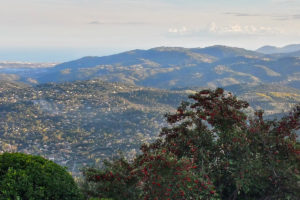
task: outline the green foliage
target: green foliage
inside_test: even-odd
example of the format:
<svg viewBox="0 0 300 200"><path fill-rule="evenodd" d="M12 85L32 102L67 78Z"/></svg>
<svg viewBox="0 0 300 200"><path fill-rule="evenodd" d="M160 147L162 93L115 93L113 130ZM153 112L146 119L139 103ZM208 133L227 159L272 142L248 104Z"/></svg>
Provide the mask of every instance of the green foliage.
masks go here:
<svg viewBox="0 0 300 200"><path fill-rule="evenodd" d="M82 199L80 192L71 175L62 167L53 162L38 156L35 156L18 153L5 153L0 156L0 200L14 200L18 199L27 200L41 199L46 200L54 199L75 200Z"/></svg>
<svg viewBox="0 0 300 200"><path fill-rule="evenodd" d="M102 197L118 199L166 199L199 199L203 200L220 199L243 199L247 200L262 199L296 199L300 193L299 176L300 157L296 131L300 129L300 105L296 106L290 114L280 120L264 120L262 111L257 111L253 117L247 117L244 111L248 106L247 102L239 100L234 96L219 88L215 90L204 90L190 96L191 101L182 103L175 114L168 114L167 119L170 125L161 131L161 138L149 145L143 145L141 149L143 153L130 163L121 159L107 164L102 170L96 170L92 168L84 170L84 179L86 187L85 194L90 197Z"/></svg>
<svg viewBox="0 0 300 200"><path fill-rule="evenodd" d="M30 154L39 155L52 158L59 164L66 166L71 169L73 174L79 175L79 168L88 165L100 165L104 159L109 159L119 151L123 151L126 158L134 158L141 144L153 142L159 133L160 127L166 123L162 115L167 112L174 112L177 106L182 100L187 99L187 94L192 94L193 90L169 91L135 86L118 83L109 83L98 80L90 80L56 84L55 83L39 85L33 87L22 85L18 83L0 82L0 152L26 152ZM244 99L248 99L253 107L261 107L265 109L267 114L278 113L289 110L296 102L294 98L290 99L272 97L273 101L267 101L262 97L257 99L254 94L257 92L271 96L271 92L284 93L290 93L295 96L300 95L299 91L290 88L266 85L251 86L234 86L230 90L237 92Z"/></svg>
<svg viewBox="0 0 300 200"><path fill-rule="evenodd" d="M169 110L175 110L178 103L186 96L185 92L164 91L156 89L143 88L115 83L106 83L99 80L91 80L89 81L80 81L71 83L51 84L39 85L35 87L23 87L16 85L0 84L0 151L15 151L41 155L48 157L54 157L55 161L62 165L65 165L74 172L79 173L78 169L85 165L101 164L100 161L109 158L120 150L126 153L127 157L134 157L142 142L153 141L153 138L158 135L159 131L158 127L163 119L163 114Z"/></svg>
<svg viewBox="0 0 300 200"><path fill-rule="evenodd" d="M86 198L91 197L105 198L120 199L139 199L139 195L136 189L135 185L138 180L135 174L131 165L127 161L122 158L117 160L114 162L105 162L105 167L103 170L99 170L92 168L88 168L83 170L83 174L86 179L81 186Z"/></svg>

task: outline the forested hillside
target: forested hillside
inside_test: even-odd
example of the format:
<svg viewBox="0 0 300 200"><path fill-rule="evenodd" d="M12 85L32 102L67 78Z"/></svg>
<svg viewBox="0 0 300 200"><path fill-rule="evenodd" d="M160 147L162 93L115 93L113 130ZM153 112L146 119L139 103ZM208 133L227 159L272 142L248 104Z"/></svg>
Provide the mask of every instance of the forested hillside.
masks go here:
<svg viewBox="0 0 300 200"><path fill-rule="evenodd" d="M151 141L156 137L160 127L164 124L163 115L168 112L174 111L174 108L189 95L185 92L167 91L114 83L107 83L92 80L61 84L47 84L34 87L11 82L2 82L0 88L0 115L1 119L0 126L0 134L1 151L19 151L34 154L43 155L63 165L70 167L70 170L76 170L83 164L93 164L98 162L102 159L117 155L118 151L124 151L129 158L135 156L141 143Z"/></svg>
<svg viewBox="0 0 300 200"><path fill-rule="evenodd" d="M84 165L100 164L104 158L110 158L122 151L127 158L132 158L138 153L140 144L149 142L154 140L165 123L164 114L170 112L174 112L176 107L191 94L201 88L189 88L168 91L118 83L109 83L98 80L91 80L57 84L55 83L32 86L14 82L0 82L0 151L17 151L41 155L63 165L68 166L70 171L76 172ZM289 110L296 102L300 102L300 92L295 89L270 85L262 85L255 87L245 86L230 86L226 89L250 102L251 108L247 110L250 114L254 109L265 109L267 115L280 114Z"/></svg>

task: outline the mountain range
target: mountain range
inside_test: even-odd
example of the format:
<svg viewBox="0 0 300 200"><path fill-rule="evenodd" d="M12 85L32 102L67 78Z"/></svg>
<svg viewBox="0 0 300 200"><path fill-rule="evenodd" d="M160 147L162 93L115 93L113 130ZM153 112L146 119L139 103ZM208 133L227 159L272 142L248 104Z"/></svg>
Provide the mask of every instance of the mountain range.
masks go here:
<svg viewBox="0 0 300 200"><path fill-rule="evenodd" d="M98 164L122 150L129 159L139 152L139 145L144 142L150 142L157 137L161 127L166 125L163 115L168 112L174 112L182 100L187 100L188 95L205 88L222 87L250 103L250 108L245 111L252 115L254 110L263 109L267 117L278 118L287 112L296 104L300 102L300 54L296 52L268 54L239 48L220 46L202 48L160 47L147 50L134 50L110 56L98 57L86 57L60 64L0 63L0 109L0 151L19 151L34 154L42 155L60 164L68 167L70 171L77 173L82 166Z"/></svg>
<svg viewBox="0 0 300 200"><path fill-rule="evenodd" d="M101 79L110 82L120 82L142 86L166 89L200 86L207 87L223 87L238 84L266 84L278 83L290 87L300 89L300 52L296 51L287 53L265 54L258 51L252 51L240 48L221 46L210 46L212 47L200 48L160 47L147 50L134 50L110 56L96 57L85 57L72 61L59 64L53 67L45 68L22 69L11 71L7 69L0 69L0 78L4 79L13 76L9 80L17 80L32 84L54 82L65 82L79 80ZM291 45L291 48L298 45Z"/></svg>

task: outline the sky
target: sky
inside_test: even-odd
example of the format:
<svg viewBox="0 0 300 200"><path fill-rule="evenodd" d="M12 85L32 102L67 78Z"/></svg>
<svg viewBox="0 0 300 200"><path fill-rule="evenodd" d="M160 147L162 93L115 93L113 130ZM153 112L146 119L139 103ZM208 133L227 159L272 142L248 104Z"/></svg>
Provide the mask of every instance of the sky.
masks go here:
<svg viewBox="0 0 300 200"><path fill-rule="evenodd" d="M134 49L147 49L160 46L203 47L214 45L223 45L246 48L253 50L265 45L283 46L289 44L300 44L300 0L0 0L0 60L14 61L61 62L70 60L85 56L103 56Z"/></svg>

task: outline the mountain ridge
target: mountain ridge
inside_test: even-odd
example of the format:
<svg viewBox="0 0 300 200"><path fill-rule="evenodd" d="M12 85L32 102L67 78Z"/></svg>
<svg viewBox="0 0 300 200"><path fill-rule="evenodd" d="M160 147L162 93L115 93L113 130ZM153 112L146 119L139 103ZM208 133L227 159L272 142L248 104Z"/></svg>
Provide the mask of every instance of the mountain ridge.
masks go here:
<svg viewBox="0 0 300 200"><path fill-rule="evenodd" d="M285 54L267 55L246 49L218 45L210 47L200 48L164 47L159 47L146 50L133 50L110 56L98 57L84 57L80 59L60 64L50 69L43 76L35 77L39 83L54 82L62 82L78 80L100 79L111 82L121 82L133 84L141 86L169 89L175 87L203 86L216 87L222 87L234 84L245 84L274 83L281 82L288 86L299 88L298 84L300 80L298 72L300 72L299 61L297 55Z"/></svg>
<svg viewBox="0 0 300 200"><path fill-rule="evenodd" d="M267 54L275 54L290 53L298 51L300 51L300 44L291 44L289 45L288 45L281 47L272 46L268 45L261 47L255 51L262 53Z"/></svg>
<svg viewBox="0 0 300 200"><path fill-rule="evenodd" d="M25 82L31 84L35 84L53 82L64 82L80 80L100 79L110 82L120 82L142 86L159 88L164 89L199 86L208 87L223 87L236 84L243 84L280 83L300 89L300 61L299 63L300 52L269 54L265 54L241 48L216 45L211 47L199 48L167 47L165 46L153 48L146 50L136 49L109 56L88 56L75 60L59 64L50 68L34 69L0 69L0 79L16 80Z"/></svg>

